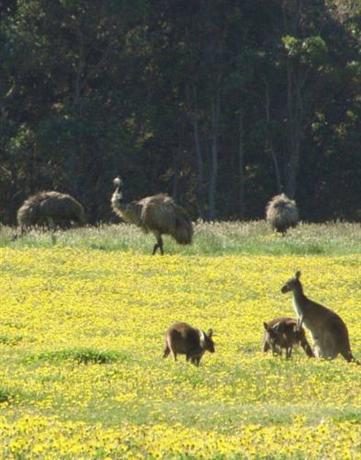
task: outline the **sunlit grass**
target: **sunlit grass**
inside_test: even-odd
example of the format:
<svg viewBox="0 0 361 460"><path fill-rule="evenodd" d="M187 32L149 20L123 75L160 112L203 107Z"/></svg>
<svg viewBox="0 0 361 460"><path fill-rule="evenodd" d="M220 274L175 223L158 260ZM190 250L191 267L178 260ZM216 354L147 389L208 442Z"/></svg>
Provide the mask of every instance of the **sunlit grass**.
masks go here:
<svg viewBox="0 0 361 460"><path fill-rule="evenodd" d="M309 224L301 223L297 228L291 229L284 237L271 231L264 221L255 222L223 222L205 223L199 222L195 224L194 243L190 246L178 246L171 237L165 236L165 252L169 254L197 255L266 254L276 255L283 254L306 255L335 255L361 253L361 224L340 222L321 224ZM140 254L151 254L155 240L152 234L145 235L141 230L133 225L119 224L117 225L104 225L56 232L54 236L50 233L34 230L22 237L11 241L17 230L6 227L0 227L0 247L24 248L71 247L112 251L117 250L134 252Z"/></svg>
<svg viewBox="0 0 361 460"><path fill-rule="evenodd" d="M357 458L361 447L361 395L359 388L361 367L347 363L341 358L329 362L310 359L298 349L289 361L260 352L264 321L280 315L294 315L291 296L280 293L281 284L297 269L301 269L306 292L310 297L332 307L348 323L354 356L361 359L361 296L359 270L361 259L357 249L357 235L349 228L348 238L354 242L354 255L271 255L237 252L231 255L185 255L183 247L169 246L174 255L157 256L143 255L152 239L140 233L139 241L147 240L143 247L129 251L90 249L84 235L93 235L98 244L120 229L114 226L103 229L88 229L61 234L53 247L40 247L48 235L40 235L39 247L29 247L34 234L0 249L0 291L2 302L2 318L0 322L0 364L2 371L0 394L0 456L7 458L288 458ZM199 369L187 363L181 356L178 363L162 358L164 331L175 320L183 320L206 330L211 326L215 332L216 354L205 354ZM271 235L265 227L263 239L284 243L288 239ZM232 240L225 230L214 227L217 240ZM247 227L235 230L238 243ZM296 230L312 233L312 227ZM249 224L248 231L252 228L260 224ZM331 234L340 235L334 228ZM196 243L192 250L200 250Z"/></svg>

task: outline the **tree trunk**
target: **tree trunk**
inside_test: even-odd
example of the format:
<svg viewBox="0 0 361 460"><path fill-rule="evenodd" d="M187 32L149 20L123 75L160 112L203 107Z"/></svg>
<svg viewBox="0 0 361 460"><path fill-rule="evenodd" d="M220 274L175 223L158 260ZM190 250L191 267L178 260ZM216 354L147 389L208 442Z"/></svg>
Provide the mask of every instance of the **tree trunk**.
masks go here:
<svg viewBox="0 0 361 460"><path fill-rule="evenodd" d="M276 183L277 193L281 193L283 190L283 185L282 185L280 169L277 156L274 150L270 126L270 122L271 118L270 113L270 102L269 87L267 82L265 82L265 107L266 117L267 131L265 145L265 151L271 156L274 167Z"/></svg>
<svg viewBox="0 0 361 460"><path fill-rule="evenodd" d="M297 190L297 177L299 168L301 140L302 136L302 111L303 113L302 103L300 83L298 78L289 59L288 58L287 67L287 99L288 121L288 145L289 155L287 167L286 186L286 193L290 198L294 198Z"/></svg>
<svg viewBox="0 0 361 460"><path fill-rule="evenodd" d="M209 186L208 192L209 206L208 218L213 221L216 217L216 199L217 187L218 165L218 140L219 122L220 102L219 89L217 89L216 97L212 100L211 107L211 130L212 128L210 153L211 161L210 165Z"/></svg>
<svg viewBox="0 0 361 460"><path fill-rule="evenodd" d="M297 179L300 157L300 147L302 127L302 113L301 84L297 69L294 68L294 64L291 59L287 57L286 69L287 77L287 115L288 127L287 125L288 161L286 166L285 183L285 192L290 198L294 198L297 190ZM289 32L294 36L298 36L299 28L299 23L301 16L301 8L302 4L301 0L295 0L288 12L287 9L291 6L284 0L283 3L283 19L285 32Z"/></svg>
<svg viewBox="0 0 361 460"><path fill-rule="evenodd" d="M178 201L178 194L179 174L179 162L181 151L181 144L180 144L175 148L173 150L173 171L174 169L172 188L172 195L175 200Z"/></svg>
<svg viewBox="0 0 361 460"><path fill-rule="evenodd" d="M193 130L193 136L195 149L197 169L197 205L200 218L204 220L204 202L205 204L204 195L204 164L202 151L199 132L198 113L197 95L197 91L194 84L192 88L193 98L193 105L191 102L192 97L190 93L189 87L187 87L187 93L188 103L191 107L194 105L191 116L191 122Z"/></svg>
<svg viewBox="0 0 361 460"><path fill-rule="evenodd" d="M245 141L244 137L245 133L244 126L244 111L242 106L240 106L239 111L239 147L238 151L239 163L239 215L240 219L244 219L245 215L245 182L244 167Z"/></svg>

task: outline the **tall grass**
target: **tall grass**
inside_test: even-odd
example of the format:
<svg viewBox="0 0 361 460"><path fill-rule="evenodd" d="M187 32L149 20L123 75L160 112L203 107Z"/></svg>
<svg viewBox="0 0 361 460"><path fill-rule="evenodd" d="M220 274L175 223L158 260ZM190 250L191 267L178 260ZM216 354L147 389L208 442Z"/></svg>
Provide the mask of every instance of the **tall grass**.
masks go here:
<svg viewBox="0 0 361 460"><path fill-rule="evenodd" d="M179 246L168 236L164 237L165 253L172 254L199 255L256 254L279 255L284 254L295 255L322 255L361 254L361 224L355 223L332 222L321 224L300 224L297 228L289 230L285 237L271 232L265 221L243 222L237 222L214 222L210 223L200 222L195 224L194 243L190 246ZM9 227L0 227L0 247L29 248L40 248L56 246L61 247L73 247L111 251L130 251L141 254L150 254L155 240L152 234L145 235L138 227L126 224L110 225L106 224L64 231L58 231L53 234L39 230L33 230L25 236L12 240L16 230Z"/></svg>

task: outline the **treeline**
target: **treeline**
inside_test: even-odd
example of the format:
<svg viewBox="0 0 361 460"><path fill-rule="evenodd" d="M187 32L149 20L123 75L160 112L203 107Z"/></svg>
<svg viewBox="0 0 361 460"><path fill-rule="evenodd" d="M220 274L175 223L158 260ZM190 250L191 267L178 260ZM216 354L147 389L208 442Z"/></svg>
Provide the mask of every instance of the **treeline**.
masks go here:
<svg viewBox="0 0 361 460"><path fill-rule="evenodd" d="M334 219L361 220L361 70L360 55L361 3L357 0L0 0L0 161L0 222L14 224L18 206L30 194L40 190L53 189L72 194L84 204L90 223L112 219L109 201L113 176L121 174L132 200L161 190L170 193L189 210L193 218L214 219L245 219L263 217L266 201L281 190L297 200L302 219L316 221Z"/></svg>

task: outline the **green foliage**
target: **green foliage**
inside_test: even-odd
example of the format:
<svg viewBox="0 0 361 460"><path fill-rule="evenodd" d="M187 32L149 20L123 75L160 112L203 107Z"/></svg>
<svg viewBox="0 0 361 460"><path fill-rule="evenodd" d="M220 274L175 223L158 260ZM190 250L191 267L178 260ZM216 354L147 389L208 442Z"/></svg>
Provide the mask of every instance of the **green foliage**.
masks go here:
<svg viewBox="0 0 361 460"><path fill-rule="evenodd" d="M0 404L9 402L12 398L12 396L10 392L6 389L4 388L0 388Z"/></svg>
<svg viewBox="0 0 361 460"><path fill-rule="evenodd" d="M188 2L101 0L89 2L81 0L23 0L6 3L0 25L1 80L0 87L0 222L15 224L16 209L29 194L42 189L55 189L73 194L85 206L90 222L109 221L112 215L109 203L112 177L120 173L126 178L130 199L161 191L172 193L197 218L211 215L215 218L261 218L264 211L264 203L282 187L293 194L288 184L291 173L297 178L295 188L296 198L306 218L318 221L337 218L360 220L358 179L360 166L359 143L360 110L359 105L360 81L359 48L360 39L359 4L351 1L305 2L268 2L248 0L244 2ZM298 161L290 161L298 148Z"/></svg>
<svg viewBox="0 0 361 460"><path fill-rule="evenodd" d="M26 361L35 362L40 362L44 361L48 362L57 363L64 361L72 360L80 364L107 364L115 362L121 358L120 354L115 351L101 351L89 348L80 348L82 349L64 350L55 351L47 352L42 352L31 356L27 358L26 357Z"/></svg>
<svg viewBox="0 0 361 460"><path fill-rule="evenodd" d="M14 337L7 335L0 335L0 344L12 346L16 345L24 338L21 336L14 336Z"/></svg>
<svg viewBox="0 0 361 460"><path fill-rule="evenodd" d="M294 37L290 36L286 36L281 39L289 56L293 58L298 58L302 63L311 65L315 65L319 64L323 62L326 56L327 50L327 46L324 40L319 36L310 37L303 39L298 39Z"/></svg>

